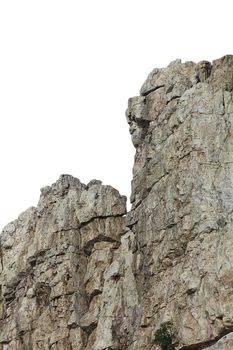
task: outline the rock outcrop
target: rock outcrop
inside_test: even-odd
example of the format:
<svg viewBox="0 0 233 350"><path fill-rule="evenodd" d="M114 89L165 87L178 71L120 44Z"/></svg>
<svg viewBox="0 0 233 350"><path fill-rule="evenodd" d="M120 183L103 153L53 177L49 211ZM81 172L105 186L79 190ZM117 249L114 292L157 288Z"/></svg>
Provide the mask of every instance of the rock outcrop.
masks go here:
<svg viewBox="0 0 233 350"><path fill-rule="evenodd" d="M30 208L3 229L0 239L0 350L60 349L115 350L197 350L201 349L218 350L233 350L233 121L233 56L229 55L213 62L203 61L199 63L174 61L166 69L153 69L141 89L140 96L129 99L127 118L133 143L136 149L131 196L132 209L126 214L126 198L120 195L118 191L95 180L86 185L69 175L63 175L54 185L43 189L37 208Z"/></svg>
<svg viewBox="0 0 233 350"><path fill-rule="evenodd" d="M5 227L1 235L1 252L0 345L1 349L57 349L101 349L111 344L114 339L113 327L124 333L124 322L131 331L129 325L132 320L138 298L133 297L134 305L127 290L127 283L133 283L133 275L131 269L132 254L129 247L133 234L125 227L126 197L120 195L118 191L109 186L103 186L100 181L94 180L86 186L72 176L63 175L56 183L43 189L37 209L32 207L18 217L19 218ZM131 293L136 293L136 287ZM122 339L126 336L122 333Z"/></svg>

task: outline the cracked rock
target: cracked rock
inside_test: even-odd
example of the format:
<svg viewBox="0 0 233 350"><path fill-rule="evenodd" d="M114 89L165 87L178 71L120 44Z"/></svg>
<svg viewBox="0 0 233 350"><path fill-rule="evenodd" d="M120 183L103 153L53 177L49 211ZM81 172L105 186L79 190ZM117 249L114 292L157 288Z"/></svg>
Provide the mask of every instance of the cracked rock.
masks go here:
<svg viewBox="0 0 233 350"><path fill-rule="evenodd" d="M108 350L159 350L163 345L163 339L155 341L155 334L162 334L176 350L233 350L233 219L233 55L227 55L211 63L207 61L182 63L180 59L173 62L166 68L155 69L151 72L141 88L140 95L129 99L126 115L136 152L134 161L130 212L126 214L126 198L111 186L104 185L98 180L91 180L87 186L70 175L62 175L56 183L42 189L38 207L30 208L4 228L0 236L0 350ZM173 330L166 333L166 324Z"/></svg>

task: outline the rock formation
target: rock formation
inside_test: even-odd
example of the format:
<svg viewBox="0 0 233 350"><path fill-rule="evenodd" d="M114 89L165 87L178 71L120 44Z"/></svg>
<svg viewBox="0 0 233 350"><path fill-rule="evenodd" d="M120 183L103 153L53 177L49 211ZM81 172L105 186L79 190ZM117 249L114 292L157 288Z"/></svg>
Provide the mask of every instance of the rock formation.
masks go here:
<svg viewBox="0 0 233 350"><path fill-rule="evenodd" d="M233 350L233 112L233 56L228 55L211 63L206 61L198 63L174 61L166 68L153 70L142 87L139 96L130 99L126 113L134 146L136 150L132 184L131 211L126 213L126 198L110 186L105 186L95 179L86 185L69 175L62 175L56 183L43 189L37 208L30 208L2 230L0 238L0 350L82 350L200 350Z"/></svg>

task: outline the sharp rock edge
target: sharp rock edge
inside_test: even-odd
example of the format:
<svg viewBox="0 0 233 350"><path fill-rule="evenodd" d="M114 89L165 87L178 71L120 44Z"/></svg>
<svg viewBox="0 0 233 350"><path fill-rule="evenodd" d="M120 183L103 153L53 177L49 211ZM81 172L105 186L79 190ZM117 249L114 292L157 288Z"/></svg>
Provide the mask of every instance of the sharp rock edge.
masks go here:
<svg viewBox="0 0 233 350"><path fill-rule="evenodd" d="M166 350L162 339L155 341L155 334L161 334L167 323L170 327L164 337L169 337L169 349L192 350L206 349L213 350L229 350L233 348L233 215L233 56L229 55L212 62L202 61L198 63L174 61L166 68L152 70L142 87L139 96L129 99L126 115L133 143L136 150L133 174L131 199L132 207L130 212L126 214L126 198L113 188L95 180L86 185L70 175L62 175L56 183L42 190L38 206L30 208L2 230L0 240L0 350L82 350L127 350Z"/></svg>

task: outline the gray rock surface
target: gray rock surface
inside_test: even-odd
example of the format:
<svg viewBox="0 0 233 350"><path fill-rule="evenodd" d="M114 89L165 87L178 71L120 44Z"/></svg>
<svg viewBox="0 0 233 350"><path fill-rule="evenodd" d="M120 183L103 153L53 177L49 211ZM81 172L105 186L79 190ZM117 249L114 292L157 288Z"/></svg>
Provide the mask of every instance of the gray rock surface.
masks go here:
<svg viewBox="0 0 233 350"><path fill-rule="evenodd" d="M172 330L169 336L175 350L228 350L233 349L233 175L233 56L228 55L211 63L204 61L198 63L174 61L166 68L153 70L143 85L139 96L130 98L126 115L136 152L133 173L131 200L132 209L126 216L126 198L110 186L105 186L95 179L86 185L69 175L62 175L56 183L43 189L37 208L30 208L2 230L0 241L0 350L59 350L63 349L72 350L166 350L162 344L163 339L155 343L155 336L169 324Z"/></svg>
<svg viewBox="0 0 233 350"><path fill-rule="evenodd" d="M117 322L117 308L125 302L121 317L125 317L125 323L129 326L135 304L127 304L128 295L125 290L124 278L133 279L130 269L131 255L127 244L133 234L125 228L126 197L120 195L118 191L109 186L103 186L100 182L92 181L87 187L78 180L68 175L64 175L50 187L43 188L37 208L31 208L20 215L18 219L6 226L1 233L0 298L0 349L4 350L25 349L91 349L94 343L97 350L103 346L112 345L114 338L111 325ZM110 298L114 298L110 310L106 305ZM106 333L103 338L102 328Z"/></svg>
<svg viewBox="0 0 233 350"><path fill-rule="evenodd" d="M152 341L155 330L159 329L162 323L169 322L173 325L177 349L232 349L232 338L222 336L233 331L233 286L232 282L233 260L233 215L233 103L232 92L233 56L227 56L210 63L205 61L195 64L190 62L182 64L180 60L173 61L166 69L152 71L141 90L141 96L129 100L127 117L136 151L131 193L132 209L127 218L127 225L135 235L137 250L134 254L134 260L138 262L136 280L141 315L140 324L134 335L136 339L135 349L153 349Z"/></svg>

